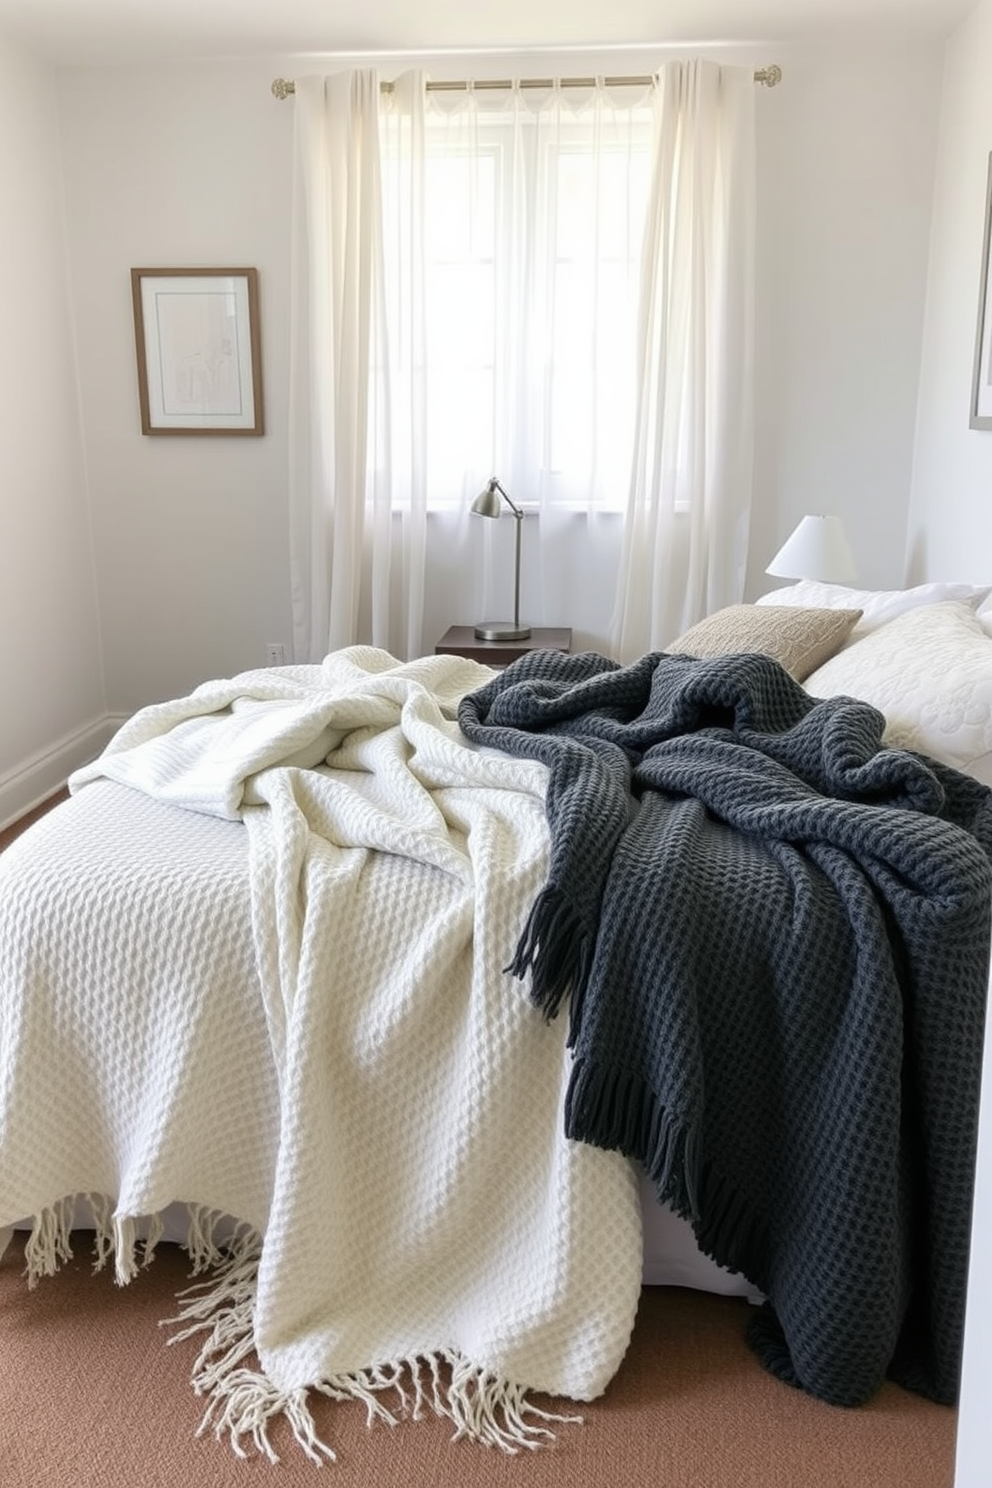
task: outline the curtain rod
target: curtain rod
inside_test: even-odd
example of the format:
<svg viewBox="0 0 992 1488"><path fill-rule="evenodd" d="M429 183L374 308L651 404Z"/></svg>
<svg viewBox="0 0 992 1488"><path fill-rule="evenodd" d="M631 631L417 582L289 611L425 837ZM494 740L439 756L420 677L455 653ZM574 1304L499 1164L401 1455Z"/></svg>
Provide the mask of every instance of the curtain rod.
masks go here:
<svg viewBox="0 0 992 1488"><path fill-rule="evenodd" d="M554 87L556 79L520 79L520 81L480 79L470 84L463 80L449 81L439 80L426 82L427 92L463 91L471 87L476 91L491 90L508 90L518 85L521 89ZM654 75L607 77L601 79L606 87L631 86L647 87L655 82ZM770 88L777 86L782 78L782 69L777 63L754 71L754 82ZM592 88L601 80L594 77L567 77L556 80L559 86L565 88ZM295 83L290 79L276 78L271 85L272 94L279 99L284 99L295 93ZM380 84L382 92L392 92L392 82L385 81Z"/></svg>

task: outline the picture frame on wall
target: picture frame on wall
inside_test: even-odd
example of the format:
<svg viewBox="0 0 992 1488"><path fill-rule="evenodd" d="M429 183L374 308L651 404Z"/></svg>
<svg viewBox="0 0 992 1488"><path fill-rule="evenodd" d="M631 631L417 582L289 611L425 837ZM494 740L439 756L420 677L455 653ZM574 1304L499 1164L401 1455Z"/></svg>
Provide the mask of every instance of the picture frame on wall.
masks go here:
<svg viewBox="0 0 992 1488"><path fill-rule="evenodd" d="M992 153L989 154L984 223L984 233L974 365L970 426L974 429L992 430L992 282L992 256L989 251L992 237Z"/></svg>
<svg viewBox="0 0 992 1488"><path fill-rule="evenodd" d="M148 435L260 435L264 432L259 321L258 272L253 268L199 268L131 268L131 278L136 346L139 399L142 433Z"/></svg>

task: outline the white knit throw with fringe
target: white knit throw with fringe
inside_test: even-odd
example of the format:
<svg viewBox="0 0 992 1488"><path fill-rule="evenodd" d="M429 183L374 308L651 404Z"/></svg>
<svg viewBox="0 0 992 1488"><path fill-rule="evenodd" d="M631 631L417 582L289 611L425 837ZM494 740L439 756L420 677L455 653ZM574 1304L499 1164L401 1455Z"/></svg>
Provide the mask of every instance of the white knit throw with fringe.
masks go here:
<svg viewBox="0 0 992 1488"><path fill-rule="evenodd" d="M309 1457L333 1457L308 1408L310 1391L364 1404L370 1421L433 1410L451 1419L456 1434L512 1450L544 1441L557 1418L535 1408L532 1392L588 1401L604 1391L628 1345L641 1282L640 1211L634 1174L620 1156L565 1141L562 1108L568 1076L565 1019L548 1026L504 968L547 867L543 766L472 748L453 722L458 699L490 675L470 661L438 656L404 664L373 648L348 648L317 665L245 673L135 714L96 762L72 777L73 798L0 856L0 1227L34 1215L26 1257L31 1281L54 1271L68 1252L76 1196L90 1196L98 1264L112 1258L122 1283L153 1253L162 1209L178 1199L188 1204L188 1251L201 1279L179 1300L178 1336L203 1335L193 1385L208 1401L204 1427L274 1456L268 1426L282 1414ZM221 1215L239 1222L221 1245Z"/></svg>

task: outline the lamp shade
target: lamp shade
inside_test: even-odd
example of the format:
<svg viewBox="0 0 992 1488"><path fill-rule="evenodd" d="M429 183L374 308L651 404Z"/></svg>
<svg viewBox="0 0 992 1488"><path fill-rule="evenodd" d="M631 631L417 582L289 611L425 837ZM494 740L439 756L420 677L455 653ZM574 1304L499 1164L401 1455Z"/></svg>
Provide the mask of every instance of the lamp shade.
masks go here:
<svg viewBox="0 0 992 1488"><path fill-rule="evenodd" d="M493 518L499 518L502 510L502 502L500 498L498 484L493 478L471 504L471 513Z"/></svg>
<svg viewBox="0 0 992 1488"><path fill-rule="evenodd" d="M831 583L843 583L856 578L856 566L840 519L832 515L805 515L766 568L768 574L778 577L815 580Z"/></svg>

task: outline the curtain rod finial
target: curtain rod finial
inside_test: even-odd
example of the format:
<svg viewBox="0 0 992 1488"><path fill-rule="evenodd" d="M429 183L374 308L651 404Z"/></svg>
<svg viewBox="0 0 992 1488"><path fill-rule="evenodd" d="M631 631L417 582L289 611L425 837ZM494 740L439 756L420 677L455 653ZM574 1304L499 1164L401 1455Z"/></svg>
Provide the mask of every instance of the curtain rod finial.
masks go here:
<svg viewBox="0 0 992 1488"><path fill-rule="evenodd" d="M284 100L295 92L295 85L293 81L283 78L277 78L272 82L271 89L272 93L277 99Z"/></svg>

